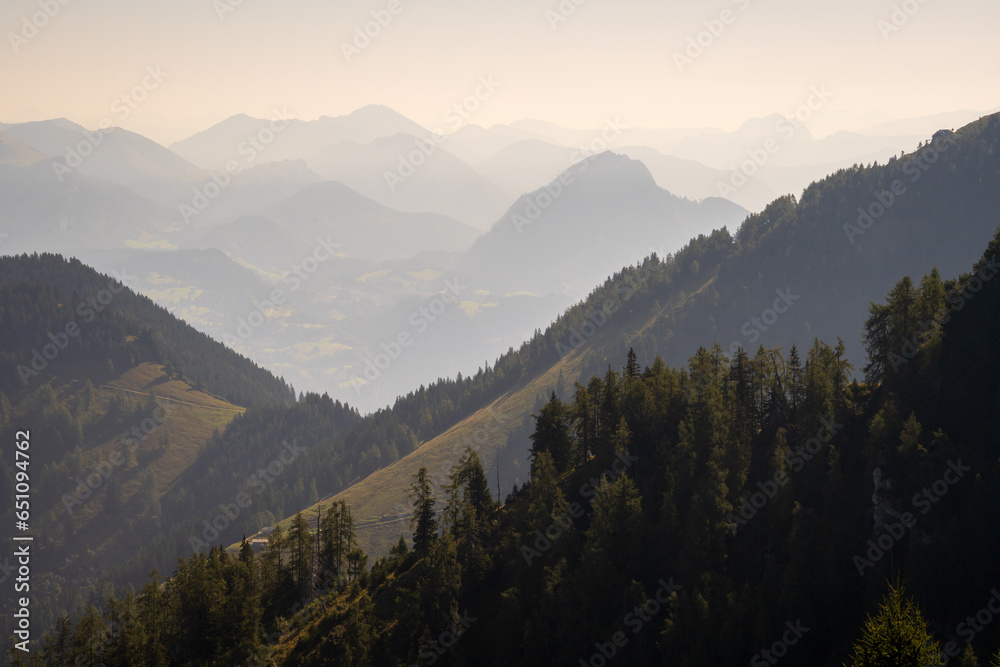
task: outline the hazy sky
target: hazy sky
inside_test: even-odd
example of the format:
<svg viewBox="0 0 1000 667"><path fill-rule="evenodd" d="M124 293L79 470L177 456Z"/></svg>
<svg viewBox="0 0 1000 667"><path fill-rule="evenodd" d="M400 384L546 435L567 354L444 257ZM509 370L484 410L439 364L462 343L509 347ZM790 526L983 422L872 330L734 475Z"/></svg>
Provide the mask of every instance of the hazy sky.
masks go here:
<svg viewBox="0 0 1000 667"><path fill-rule="evenodd" d="M816 127L861 126L887 118L906 118L959 109L988 110L1000 105L1000 48L995 35L1000 16L997 0L844 0L817 2L810 0L658 0L562 0L562 7L576 10L553 28L551 17L560 15L560 0L282 0L64 0L4 0L0 12L5 44L0 49L0 121L22 121L36 117L115 118L111 104L143 81L147 66L159 66L167 75L123 124L172 125L175 139L237 112L266 117L274 107L284 107L300 119L343 114L370 103L386 104L430 128L444 127L443 113L475 91L479 77L491 76L501 85L469 119L483 126L533 117L575 127L595 127L614 114L636 127L716 126L731 130L750 117L790 112L808 99L810 86L824 85L834 93ZM372 16L391 5L399 11L372 42L348 63L341 48ZM703 53L680 71L673 56L728 9L730 24L715 23L716 35L702 34ZM13 46L10 34L21 35L24 17L39 13L46 2L60 8L34 36ZM895 4L900 29L884 37L877 22L890 24ZM219 8L238 5L219 19Z"/></svg>

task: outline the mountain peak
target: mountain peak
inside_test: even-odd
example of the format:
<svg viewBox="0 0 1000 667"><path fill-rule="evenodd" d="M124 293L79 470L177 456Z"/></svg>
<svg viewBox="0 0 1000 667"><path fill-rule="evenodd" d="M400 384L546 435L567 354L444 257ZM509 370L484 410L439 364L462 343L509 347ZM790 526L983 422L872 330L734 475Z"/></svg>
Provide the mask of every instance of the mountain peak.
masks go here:
<svg viewBox="0 0 1000 667"><path fill-rule="evenodd" d="M606 183L610 183L617 187L627 184L630 189L637 189L658 188L651 173L644 163L621 154L610 151L605 152L588 156L573 165L571 170L578 180Z"/></svg>
<svg viewBox="0 0 1000 667"><path fill-rule="evenodd" d="M370 104L361 107L347 115L379 113L389 113L396 116L402 116L400 113L388 106L379 104Z"/></svg>

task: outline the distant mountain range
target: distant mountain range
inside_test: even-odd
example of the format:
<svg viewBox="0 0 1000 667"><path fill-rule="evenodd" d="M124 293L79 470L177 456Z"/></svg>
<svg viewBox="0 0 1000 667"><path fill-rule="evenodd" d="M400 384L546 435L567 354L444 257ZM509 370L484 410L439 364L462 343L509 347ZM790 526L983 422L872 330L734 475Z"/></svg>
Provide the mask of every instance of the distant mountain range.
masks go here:
<svg viewBox="0 0 1000 667"><path fill-rule="evenodd" d="M324 147L346 141L365 143L402 133L424 138L430 134L427 130L387 107L372 104L345 116L335 117L324 116L314 121L302 121L288 117L282 110L276 110L270 118L258 119L242 114L234 116L184 140L171 144L170 149L185 159L206 169L223 170L228 163L234 160L245 164L307 158Z"/></svg>
<svg viewBox="0 0 1000 667"><path fill-rule="evenodd" d="M810 186L800 199L783 196L759 213L748 216L732 233L721 231L694 239L665 263L662 257L628 264L528 340L496 361L496 368L517 368L518 383L510 391L494 393L491 400L402 460L333 498L348 501L361 521L372 520L405 503L405 483L423 465L434 471L475 433L476 450L493 466L490 478L499 470L507 485L527 480L530 414L537 413L553 391L568 401L574 383L619 366L633 348L640 368L652 364L658 354L671 366L684 366L700 349L719 344L719 352L731 357L742 348L753 356L760 346L787 356L794 344L801 352L818 339L835 346L843 340L845 358L860 379L867 356L861 339L870 304L880 302L904 274L918 279L936 266L945 279L957 278L978 260L1000 225L1000 114L996 114L967 125L955 133L939 132L936 141L887 164L842 170ZM403 528L383 521L362 532L365 547L378 554L387 551ZM607 167L634 172L637 167L621 157L607 159ZM906 191L880 212L878 206L893 186ZM978 340L985 346L989 333L980 330Z"/></svg>
<svg viewBox="0 0 1000 667"><path fill-rule="evenodd" d="M308 158L309 167L325 178L337 181L387 206L402 211L418 212L435 211L468 223L479 229L485 228L499 217L520 190L504 188L449 152L447 142L439 146L436 142L410 134L402 133L365 143L347 141L327 146Z"/></svg>
<svg viewBox="0 0 1000 667"><path fill-rule="evenodd" d="M339 182L323 180L302 158L258 165L241 173L225 191L268 194L235 218L180 225L174 207L136 192L160 168L175 185L202 171L122 132L109 132L88 162L59 179L52 165L62 140L85 141L86 133L60 122L0 130L1 250L62 245L129 278L143 295L126 289L27 387L17 368L57 336L111 279L78 262L47 254L0 258L0 360L6 370L0 386L0 432L6 436L23 417L42 424L48 443L39 499L48 555L75 548L81 557L50 573L61 593L44 617L50 624L62 609L83 610L86 594L111 581L122 586L191 552L189 536L241 490L248 476L281 454L282 439L300 437L306 451L224 536L233 540L330 497L351 501L362 544L374 555L384 554L406 528L397 522L411 476L419 466L445 467L465 444L475 444L496 492L527 481L530 420L553 392L569 399L574 383L604 373L634 349L640 369L659 356L677 366L716 342L715 358L745 350L807 348L815 338L844 343L845 358L859 368L866 357L860 338L871 302L880 302L902 275L918 276L936 266L947 279L968 270L1000 225L1000 114L980 119L884 163L838 169L796 196L780 196L756 214L718 197L693 201L665 191L642 161L609 151L576 163L513 203L485 234L440 213L394 211ZM113 452L118 437L158 399L186 406L82 515L67 515L61 494ZM521 138L505 148L556 156L553 144ZM301 378L328 395L295 396L291 386ZM989 337L973 327L962 334L969 345L987 346ZM137 175L121 168L132 160L145 168ZM100 520L106 508L117 520Z"/></svg>
<svg viewBox="0 0 1000 667"><path fill-rule="evenodd" d="M506 214L463 255L458 266L481 281L483 286L495 292L566 292L580 299L607 275L609 266L624 266L653 251L666 254L679 248L687 239L727 226L734 228L748 215L746 209L718 197L696 202L679 198L659 187L643 163L610 152L580 161L543 188L521 197Z"/></svg>
<svg viewBox="0 0 1000 667"><path fill-rule="evenodd" d="M143 290L217 339L234 342L234 332L272 290L297 287L291 307L267 309L267 321L239 341L238 349L284 374L296 387L343 392L366 410L384 404L438 372L453 374L499 354L551 322L551 314L571 304L620 267L650 253L667 256L691 238L724 227L733 232L750 211L856 161L885 160L902 144L911 149L921 140L906 134L936 119L923 119L815 140L808 129L779 116L757 119L730 133L704 128L657 130L625 127L607 143L600 131L567 129L535 120L484 128L468 125L442 139L390 109L371 105L346 116L309 121L236 116L167 148L120 128L96 133L63 119L0 126L0 252L56 250L108 269L122 259L142 275ZM449 279L467 286L446 326L432 327L372 383L359 381L385 341L411 329L411 315L442 294ZM720 168L752 153L765 164ZM315 274L294 275L316 260ZM599 138L617 154L601 155Z"/></svg>

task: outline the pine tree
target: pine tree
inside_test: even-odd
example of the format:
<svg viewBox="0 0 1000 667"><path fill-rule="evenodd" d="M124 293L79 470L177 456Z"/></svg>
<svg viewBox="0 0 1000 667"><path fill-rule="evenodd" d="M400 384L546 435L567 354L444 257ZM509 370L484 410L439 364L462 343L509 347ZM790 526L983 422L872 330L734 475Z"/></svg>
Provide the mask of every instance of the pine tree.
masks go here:
<svg viewBox="0 0 1000 667"><path fill-rule="evenodd" d="M413 535L414 551L423 558L428 555L431 544L437 536L438 525L434 509L435 499L431 490L430 478L426 467L421 467L415 475L410 492L410 497L413 503L414 513L411 522L411 528Z"/></svg>
<svg viewBox="0 0 1000 667"><path fill-rule="evenodd" d="M923 276L920 283L919 295L917 299L917 317L921 326L926 326L940 320L946 312L946 300L947 296L939 270L935 267L931 272Z"/></svg>
<svg viewBox="0 0 1000 667"><path fill-rule="evenodd" d="M329 506L321 524L322 545L320 550L322 569L333 580L329 582L339 584L341 580L346 580L349 574L348 569L348 559L356 539L353 521L349 507L345 501L336 501Z"/></svg>
<svg viewBox="0 0 1000 667"><path fill-rule="evenodd" d="M47 636L44 642L44 652L49 665L56 667L68 667L74 663L75 659L72 638L72 624L67 616L57 618L54 636Z"/></svg>
<svg viewBox="0 0 1000 667"><path fill-rule="evenodd" d="M103 653L107 632L107 628L101 614L94 606L89 605L86 613L80 620L73 635L73 646L77 657L77 661L84 660L83 664L92 665L99 665L99 657Z"/></svg>
<svg viewBox="0 0 1000 667"><path fill-rule="evenodd" d="M447 503L443 516L446 523L445 530L455 537L458 557L463 567L463 574L472 579L478 578L489 567L484 552L484 546L490 530L490 522L494 509L492 495L478 455L472 448L467 446L463 456L452 469L446 489Z"/></svg>
<svg viewBox="0 0 1000 667"><path fill-rule="evenodd" d="M804 399L804 376L799 353L796 346L793 345L789 353L788 362L788 370L786 383L789 399L793 413L798 409Z"/></svg>
<svg viewBox="0 0 1000 667"><path fill-rule="evenodd" d="M158 578L158 571L154 569L150 572L149 581L144 587L138 601L138 621L142 628L145 639L143 650L147 666L165 667L169 663L166 645L169 641L168 632L170 613L168 597L161 588Z"/></svg>
<svg viewBox="0 0 1000 667"><path fill-rule="evenodd" d="M854 644L850 667L923 667L937 663L940 652L939 646L929 633L921 611L913 600L904 598L904 586L900 582L895 586L891 584L877 614L869 617L865 624L861 638Z"/></svg>
<svg viewBox="0 0 1000 667"><path fill-rule="evenodd" d="M287 549L287 540L284 532L280 525L276 525L268 539L268 545L261 558L261 589L266 618L270 619L281 611L285 602L290 598L290 592L286 589L291 586L291 570L284 566L283 556Z"/></svg>
<svg viewBox="0 0 1000 667"><path fill-rule="evenodd" d="M144 643L141 631L136 622L136 607L133 593L130 589L123 600L119 600L112 596L107 603L107 610L105 614L111 629L111 633L107 646L106 654L109 662L115 665L123 665L130 664L132 656L139 654Z"/></svg>
<svg viewBox="0 0 1000 667"><path fill-rule="evenodd" d="M533 462L541 452L548 452L551 456L558 472L564 471L569 463L573 442L568 432L567 411L565 406L553 391L548 403L544 406L535 417L535 431L530 437L532 444L530 451Z"/></svg>
<svg viewBox="0 0 1000 667"><path fill-rule="evenodd" d="M958 667L979 667L979 663L971 644L967 644L965 649L961 656Z"/></svg>
<svg viewBox="0 0 1000 667"><path fill-rule="evenodd" d="M589 459L597 438L597 419L592 406L592 400L588 388L577 382L575 386L574 401L571 414L576 423L575 432L576 449L575 464L584 465Z"/></svg>
<svg viewBox="0 0 1000 667"><path fill-rule="evenodd" d="M312 558L314 538L302 513L298 511L293 520L289 532L289 541L291 548L290 565L296 588L300 594L305 594L312 584Z"/></svg>
<svg viewBox="0 0 1000 667"><path fill-rule="evenodd" d="M637 379L641 373L637 361L637 356L633 348L630 347L627 357L627 362L624 371L624 377L630 379Z"/></svg>
<svg viewBox="0 0 1000 667"><path fill-rule="evenodd" d="M405 537L401 533L400 537L395 546L390 549L390 555L401 560L408 554L409 550Z"/></svg>
<svg viewBox="0 0 1000 667"><path fill-rule="evenodd" d="M591 522L586 532L584 559L593 568L591 572L598 578L609 577L604 586L612 579L626 584L635 571L634 566L643 550L641 496L629 476L621 475L615 481L602 483L594 498Z"/></svg>
<svg viewBox="0 0 1000 667"><path fill-rule="evenodd" d="M617 427L621 416L620 393L620 383L619 376L609 365L603 383L603 391L599 394L601 399L600 412L600 424L599 433L601 442L606 444ZM603 455L598 452L598 456Z"/></svg>
<svg viewBox="0 0 1000 667"><path fill-rule="evenodd" d="M927 303L922 303L910 277L904 277L894 287L887 297L886 305L871 303L863 337L869 361L865 368L866 382L876 385L892 376L906 366L906 354L912 355L920 341L917 335L921 325L919 321L921 310L940 311L940 306L936 301L935 290L929 285Z"/></svg>

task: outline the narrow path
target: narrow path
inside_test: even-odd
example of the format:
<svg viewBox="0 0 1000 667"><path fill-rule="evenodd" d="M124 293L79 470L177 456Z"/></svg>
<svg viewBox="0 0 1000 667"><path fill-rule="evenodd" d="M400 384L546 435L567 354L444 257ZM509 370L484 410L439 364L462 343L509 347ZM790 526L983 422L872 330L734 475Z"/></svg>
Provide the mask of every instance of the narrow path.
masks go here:
<svg viewBox="0 0 1000 667"><path fill-rule="evenodd" d="M228 408L219 406L215 406L192 402L156 394L153 391L154 396L159 399L206 409L240 413L245 412L245 408ZM151 392L134 390L115 385L104 384L96 385L97 388L121 391L146 396ZM77 379L41 372L38 374L72 382L81 383L85 381Z"/></svg>

